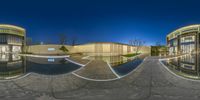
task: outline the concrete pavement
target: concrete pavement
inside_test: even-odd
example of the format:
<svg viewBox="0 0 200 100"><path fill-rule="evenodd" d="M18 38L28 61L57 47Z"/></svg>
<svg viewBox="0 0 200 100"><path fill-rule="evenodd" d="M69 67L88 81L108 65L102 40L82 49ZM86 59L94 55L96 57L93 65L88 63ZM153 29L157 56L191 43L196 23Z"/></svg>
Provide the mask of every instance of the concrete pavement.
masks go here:
<svg viewBox="0 0 200 100"><path fill-rule="evenodd" d="M98 82L85 80L78 77L72 74L67 74L52 76L36 74L31 74L26 77L16 80L0 82L0 96L1 100L28 100L26 99L33 100L103 100L161 100L200 100L200 82L196 82L182 79L173 75L164 68L159 62L157 57L148 57L136 70L127 76L121 79L117 80L102 82Z"/></svg>

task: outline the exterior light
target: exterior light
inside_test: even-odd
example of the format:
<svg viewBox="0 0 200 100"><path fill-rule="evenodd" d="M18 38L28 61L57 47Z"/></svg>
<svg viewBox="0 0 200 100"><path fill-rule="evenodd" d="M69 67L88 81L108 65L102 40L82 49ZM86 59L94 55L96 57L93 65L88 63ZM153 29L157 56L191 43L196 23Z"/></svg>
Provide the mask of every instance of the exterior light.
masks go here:
<svg viewBox="0 0 200 100"><path fill-rule="evenodd" d="M40 45L43 45L45 43L41 42L40 41Z"/></svg>

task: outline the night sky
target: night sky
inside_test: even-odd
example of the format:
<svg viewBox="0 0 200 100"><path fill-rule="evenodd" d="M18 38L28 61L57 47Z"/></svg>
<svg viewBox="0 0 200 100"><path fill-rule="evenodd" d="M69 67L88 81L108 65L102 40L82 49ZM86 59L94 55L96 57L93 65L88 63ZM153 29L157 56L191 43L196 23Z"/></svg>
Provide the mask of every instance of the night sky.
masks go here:
<svg viewBox="0 0 200 100"><path fill-rule="evenodd" d="M200 24L200 1L196 0L154 0L42 0L2 0L0 3L0 24L10 24L17 25L23 27L27 30L27 37L31 37L34 42L55 43L59 43L59 38L58 34L63 33L67 35L69 43L72 37L76 37L78 40L78 44L86 43L91 42L113 42L128 43L129 40L137 38L146 41L146 45L155 45L156 42L160 42L161 44L165 44L166 35L170 32L176 29L187 25L194 24Z"/></svg>

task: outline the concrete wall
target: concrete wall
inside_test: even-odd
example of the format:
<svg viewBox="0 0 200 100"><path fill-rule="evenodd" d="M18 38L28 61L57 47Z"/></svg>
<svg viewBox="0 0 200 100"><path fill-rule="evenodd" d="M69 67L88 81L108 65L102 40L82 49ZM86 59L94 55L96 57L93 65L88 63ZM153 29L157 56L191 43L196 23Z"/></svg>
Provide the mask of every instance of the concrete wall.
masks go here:
<svg viewBox="0 0 200 100"><path fill-rule="evenodd" d="M80 45L74 46L73 50L70 51L73 53L82 53L82 52L86 53L95 52L95 45L93 44L89 44L91 45Z"/></svg>
<svg viewBox="0 0 200 100"><path fill-rule="evenodd" d="M69 51L71 53L82 53L86 55L95 56L103 56L118 55L122 55L130 53L135 53L135 52L137 48L135 47L129 46L129 45L113 43L92 43L88 44L72 46L67 46L66 44L66 47ZM65 54L60 50L58 49L63 45L33 45L28 47L28 52L35 54ZM151 51L150 47L146 46L144 46L139 48L139 53L150 53ZM48 48L53 48L56 50L48 50ZM129 50L127 49L130 48Z"/></svg>
<svg viewBox="0 0 200 100"><path fill-rule="evenodd" d="M51 55L60 54L64 54L64 52L63 52L60 50L59 50L62 45L31 45L33 46L28 46L27 50L29 53L38 54L51 54L49 55L53 54ZM69 51L73 50L73 47L71 46L65 46ZM53 48L56 50L49 50L47 49L51 48L49 49Z"/></svg>
<svg viewBox="0 0 200 100"><path fill-rule="evenodd" d="M149 53L150 55L151 51L151 47L149 46L143 46L139 49L139 53Z"/></svg>
<svg viewBox="0 0 200 100"><path fill-rule="evenodd" d="M127 45L123 45L123 55L127 54Z"/></svg>

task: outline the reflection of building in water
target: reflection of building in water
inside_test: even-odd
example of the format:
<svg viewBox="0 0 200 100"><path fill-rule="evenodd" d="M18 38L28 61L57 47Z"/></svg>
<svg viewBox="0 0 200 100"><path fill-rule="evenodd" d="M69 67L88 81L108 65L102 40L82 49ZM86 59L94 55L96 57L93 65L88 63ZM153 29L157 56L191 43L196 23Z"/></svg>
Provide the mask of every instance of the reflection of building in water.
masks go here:
<svg viewBox="0 0 200 100"><path fill-rule="evenodd" d="M200 41L199 43L200 36L199 38L200 29L200 25L190 25L192 26L187 26L176 30L167 35L167 44L169 52L169 55L183 54L188 53L197 53L195 52L199 51L199 45Z"/></svg>
<svg viewBox="0 0 200 100"><path fill-rule="evenodd" d="M112 66L115 66L120 65L132 60L132 59L124 57L118 56L117 58L115 57L111 57L111 61L110 62Z"/></svg>
<svg viewBox="0 0 200 100"><path fill-rule="evenodd" d="M170 59L165 61L163 61L163 65L164 64L172 71L176 74L181 76L184 77L192 79L198 79L199 81L200 77L200 71L199 66L200 68L199 64L200 65L199 59L200 55L197 53L198 54L187 55L179 57L174 59Z"/></svg>
<svg viewBox="0 0 200 100"><path fill-rule="evenodd" d="M24 72L25 74L25 63L22 57L16 55L6 54L0 54L0 79L4 79L13 78L23 74Z"/></svg>
<svg viewBox="0 0 200 100"><path fill-rule="evenodd" d="M22 59L21 58L21 56L19 56L12 54L14 55L8 54L4 54L0 53L0 61L14 61Z"/></svg>
<svg viewBox="0 0 200 100"><path fill-rule="evenodd" d="M186 55L180 58L180 67L184 68L185 69L192 70L196 70L195 61L196 63L196 57L190 55Z"/></svg>
<svg viewBox="0 0 200 100"><path fill-rule="evenodd" d="M172 69L174 71L179 73L180 74L188 77L193 76L199 76L199 66L198 62L199 63L198 59L198 55L185 55L187 56L183 56L178 58L172 59L170 59L168 63L171 70Z"/></svg>
<svg viewBox="0 0 200 100"><path fill-rule="evenodd" d="M27 61L39 64L57 64L64 63L68 63L68 61L67 61L63 58L55 58L57 59L53 58L44 58L30 57L26 57L26 59Z"/></svg>
<svg viewBox="0 0 200 100"><path fill-rule="evenodd" d="M179 59L177 58L173 59L170 59L170 64L176 67L177 66L179 66Z"/></svg>
<svg viewBox="0 0 200 100"><path fill-rule="evenodd" d="M116 66L124 63L133 60L131 59L126 57L118 56L91 56L86 59L95 60L102 60L111 64L111 66Z"/></svg>

